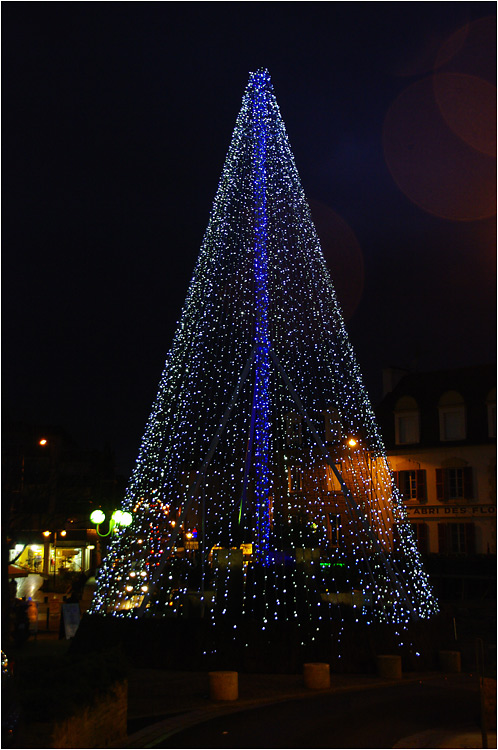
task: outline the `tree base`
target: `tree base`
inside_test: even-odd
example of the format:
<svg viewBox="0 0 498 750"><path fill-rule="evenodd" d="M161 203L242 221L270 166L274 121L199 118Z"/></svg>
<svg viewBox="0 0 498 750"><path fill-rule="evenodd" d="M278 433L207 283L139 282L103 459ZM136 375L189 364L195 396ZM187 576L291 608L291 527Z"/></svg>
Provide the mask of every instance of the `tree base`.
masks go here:
<svg viewBox="0 0 498 750"><path fill-rule="evenodd" d="M383 653L401 654L403 662L403 671L416 671L437 668L437 653L445 642L451 625L440 616L428 621L411 622L401 636L388 624L369 624L360 621L323 623L318 630L312 623L300 624L296 621L273 622L263 627L262 623L254 620L228 619L215 623L207 619L179 617L175 618L137 618L87 614L82 619L70 649L78 654L120 646L132 666L191 671L228 670L250 673L300 673L304 663L316 661L330 663L331 673L356 674L375 673L377 655Z"/></svg>

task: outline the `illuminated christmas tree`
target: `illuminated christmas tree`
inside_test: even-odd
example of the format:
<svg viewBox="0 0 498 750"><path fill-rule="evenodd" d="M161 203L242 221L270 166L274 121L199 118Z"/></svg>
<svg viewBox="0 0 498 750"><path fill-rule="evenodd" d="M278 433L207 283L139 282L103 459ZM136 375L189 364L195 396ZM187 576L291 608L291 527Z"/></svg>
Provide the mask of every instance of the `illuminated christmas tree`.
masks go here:
<svg viewBox="0 0 498 750"><path fill-rule="evenodd" d="M438 610L385 455L385 451L342 318L267 71L260 70L250 76L194 273L122 508L133 515L131 526L116 528L100 571L91 613L133 618L198 616L215 624L228 621L235 630L244 621L257 622L263 631L273 622L294 621L302 630L303 643L328 622L339 623L339 631L349 619L392 624L399 633L413 618L429 618Z"/></svg>

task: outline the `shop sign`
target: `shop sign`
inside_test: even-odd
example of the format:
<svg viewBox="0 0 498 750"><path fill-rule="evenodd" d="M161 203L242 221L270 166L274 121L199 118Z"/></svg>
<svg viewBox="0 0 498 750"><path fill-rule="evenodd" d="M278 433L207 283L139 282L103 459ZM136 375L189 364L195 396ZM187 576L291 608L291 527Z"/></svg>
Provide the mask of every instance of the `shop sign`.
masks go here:
<svg viewBox="0 0 498 750"><path fill-rule="evenodd" d="M407 513L409 518L434 517L461 517L463 516L483 519L496 516L496 505L482 505L446 505L428 506L406 507Z"/></svg>

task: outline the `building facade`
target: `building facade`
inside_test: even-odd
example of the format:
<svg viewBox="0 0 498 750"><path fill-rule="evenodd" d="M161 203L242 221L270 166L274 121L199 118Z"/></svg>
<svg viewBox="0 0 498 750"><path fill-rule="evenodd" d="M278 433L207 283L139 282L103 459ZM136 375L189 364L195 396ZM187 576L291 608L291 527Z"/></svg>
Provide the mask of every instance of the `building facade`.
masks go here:
<svg viewBox="0 0 498 750"><path fill-rule="evenodd" d="M404 500L409 520L416 534L419 549L424 555L468 556L496 555L496 366L479 366L446 371L413 374L390 370L384 373L385 395L376 412L386 444L388 458L396 481Z"/></svg>
<svg viewBox="0 0 498 750"><path fill-rule="evenodd" d="M64 579L69 580L77 574L93 572L100 561L99 542L95 528L91 526L89 517L92 510L99 507L114 508L121 499L111 451L83 450L62 428L46 425L30 425L6 420L4 424L2 451L2 477L4 540L9 564L14 564L26 572L40 574L52 588L56 585L64 586Z"/></svg>

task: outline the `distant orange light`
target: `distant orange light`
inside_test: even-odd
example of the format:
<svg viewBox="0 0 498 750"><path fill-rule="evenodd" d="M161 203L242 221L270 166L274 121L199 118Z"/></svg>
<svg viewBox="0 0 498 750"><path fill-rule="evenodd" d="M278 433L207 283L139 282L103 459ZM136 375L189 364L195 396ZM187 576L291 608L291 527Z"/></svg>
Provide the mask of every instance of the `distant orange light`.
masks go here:
<svg viewBox="0 0 498 750"><path fill-rule="evenodd" d="M66 536L67 532L65 530L61 530L63 531L60 531L60 536Z"/></svg>
<svg viewBox="0 0 498 750"><path fill-rule="evenodd" d="M43 535L46 537L50 536L51 531L47 530L43 532Z"/></svg>
<svg viewBox="0 0 498 750"><path fill-rule="evenodd" d="M39 440L39 444L40 446L44 446L47 445L48 441L47 439L43 438Z"/></svg>
<svg viewBox="0 0 498 750"><path fill-rule="evenodd" d="M353 437L348 440L348 445L351 447L356 447L357 443L357 440Z"/></svg>

